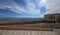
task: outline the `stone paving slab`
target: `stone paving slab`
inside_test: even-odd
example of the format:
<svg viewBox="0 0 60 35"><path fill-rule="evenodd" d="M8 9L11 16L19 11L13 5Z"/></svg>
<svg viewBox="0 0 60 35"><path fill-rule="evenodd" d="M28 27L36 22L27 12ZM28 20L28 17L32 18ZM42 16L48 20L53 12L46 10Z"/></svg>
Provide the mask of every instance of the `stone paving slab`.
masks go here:
<svg viewBox="0 0 60 35"><path fill-rule="evenodd" d="M54 28L54 31L33 31L21 30L0 30L0 35L60 35L60 30L59 32L60 28L59 30L55 30Z"/></svg>

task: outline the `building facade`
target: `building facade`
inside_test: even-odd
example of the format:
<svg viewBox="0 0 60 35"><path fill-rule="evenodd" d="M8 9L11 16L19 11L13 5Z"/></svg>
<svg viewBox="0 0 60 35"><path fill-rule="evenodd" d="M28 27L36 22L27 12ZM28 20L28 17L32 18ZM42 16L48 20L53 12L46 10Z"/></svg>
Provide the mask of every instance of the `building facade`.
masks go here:
<svg viewBox="0 0 60 35"><path fill-rule="evenodd" d="M45 19L47 23L60 23L60 12L59 14L57 13L53 14L48 14L44 15L44 19Z"/></svg>

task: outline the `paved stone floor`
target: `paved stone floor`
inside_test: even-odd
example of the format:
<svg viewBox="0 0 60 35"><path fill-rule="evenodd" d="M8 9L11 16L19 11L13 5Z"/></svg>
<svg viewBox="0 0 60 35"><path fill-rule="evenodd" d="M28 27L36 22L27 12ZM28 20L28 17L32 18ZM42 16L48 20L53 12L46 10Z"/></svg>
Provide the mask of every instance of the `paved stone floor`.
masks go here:
<svg viewBox="0 0 60 35"><path fill-rule="evenodd" d="M54 31L29 31L17 30L0 30L0 35L60 35L60 29L56 29L56 31L54 28Z"/></svg>

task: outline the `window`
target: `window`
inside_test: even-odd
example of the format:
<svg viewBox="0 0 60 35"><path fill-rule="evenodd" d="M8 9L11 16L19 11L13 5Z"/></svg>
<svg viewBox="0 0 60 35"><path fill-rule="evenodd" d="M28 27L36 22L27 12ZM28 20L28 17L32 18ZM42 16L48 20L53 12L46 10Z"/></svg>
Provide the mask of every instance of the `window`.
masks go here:
<svg viewBox="0 0 60 35"><path fill-rule="evenodd" d="M52 22L55 23L55 21Z"/></svg>
<svg viewBox="0 0 60 35"><path fill-rule="evenodd" d="M50 14L49 19L52 19L52 15L51 16Z"/></svg>
<svg viewBox="0 0 60 35"><path fill-rule="evenodd" d="M52 15L51 14L50 19L52 19Z"/></svg>
<svg viewBox="0 0 60 35"><path fill-rule="evenodd" d="M53 17L53 20L55 20L55 14Z"/></svg>

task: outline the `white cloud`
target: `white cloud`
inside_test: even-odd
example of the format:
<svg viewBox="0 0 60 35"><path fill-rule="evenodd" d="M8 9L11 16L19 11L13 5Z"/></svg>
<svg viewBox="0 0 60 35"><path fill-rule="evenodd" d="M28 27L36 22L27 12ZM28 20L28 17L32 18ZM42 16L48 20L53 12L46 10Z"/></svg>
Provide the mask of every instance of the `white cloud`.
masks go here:
<svg viewBox="0 0 60 35"><path fill-rule="evenodd" d="M11 0L6 0L4 1L4 0L2 0L0 1L0 9L6 9L8 8L14 12L16 12L16 13L23 13L23 12L26 12L26 10L23 7L21 7L14 2L14 1ZM6 1L8 1L6 2ZM5 3L4 3L5 2ZM8 3L7 3L8 2Z"/></svg>
<svg viewBox="0 0 60 35"><path fill-rule="evenodd" d="M36 9L37 6L41 4L39 4L37 5L37 3L40 3L36 1L39 1L39 0L35 0L36 2L34 3L34 2L32 2L32 0L29 0L30 1L26 0L27 8L29 12L33 14L40 14L41 13L40 8L39 9ZM37 6L36 6L37 5Z"/></svg>
<svg viewBox="0 0 60 35"><path fill-rule="evenodd" d="M47 14L51 14L56 13L60 13L60 0L47 0L46 4L47 3L46 9L47 9L46 15Z"/></svg>
<svg viewBox="0 0 60 35"><path fill-rule="evenodd" d="M18 4L11 0L3 0L1 1L0 2L0 9L4 9L8 8L13 11L17 13L24 13L22 12L27 13L36 14L40 14L40 9L36 9L35 2L34 4L31 0L27 0L26 3L27 5L26 6L27 10L20 6ZM4 4L4 2L5 2L5 3ZM8 2L8 3L7 4L7 2Z"/></svg>
<svg viewBox="0 0 60 35"><path fill-rule="evenodd" d="M31 0L26 0L25 4L26 2L26 10L25 8L20 6L15 2L12 0L1 0L0 3L0 9L7 9L8 8L12 11L18 13L28 13L38 15L40 15L41 12L40 9L41 6L45 6L45 4L46 0L40 0L42 1L38 0L34 0L35 2L35 3ZM36 7L36 5L37 5L37 6ZM37 7L39 8L36 8Z"/></svg>
<svg viewBox="0 0 60 35"><path fill-rule="evenodd" d="M5 14L1 14L0 12L0 16L5 16Z"/></svg>

